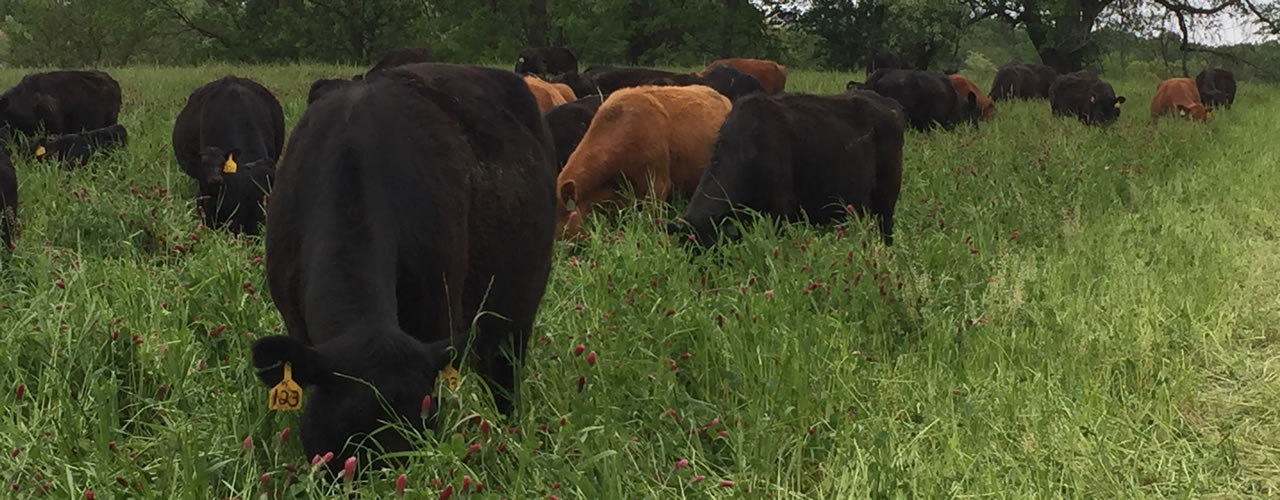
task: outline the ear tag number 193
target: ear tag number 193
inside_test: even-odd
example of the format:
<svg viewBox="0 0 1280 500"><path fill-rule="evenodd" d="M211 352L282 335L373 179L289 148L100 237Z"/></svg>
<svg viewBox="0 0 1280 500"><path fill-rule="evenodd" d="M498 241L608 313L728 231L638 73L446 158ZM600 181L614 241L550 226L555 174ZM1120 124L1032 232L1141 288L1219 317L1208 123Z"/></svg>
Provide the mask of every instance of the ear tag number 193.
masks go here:
<svg viewBox="0 0 1280 500"><path fill-rule="evenodd" d="M283 379L271 389L269 395L269 409L274 411L287 410L300 410L302 401L302 391L300 386L292 379L291 364L287 362L283 364Z"/></svg>

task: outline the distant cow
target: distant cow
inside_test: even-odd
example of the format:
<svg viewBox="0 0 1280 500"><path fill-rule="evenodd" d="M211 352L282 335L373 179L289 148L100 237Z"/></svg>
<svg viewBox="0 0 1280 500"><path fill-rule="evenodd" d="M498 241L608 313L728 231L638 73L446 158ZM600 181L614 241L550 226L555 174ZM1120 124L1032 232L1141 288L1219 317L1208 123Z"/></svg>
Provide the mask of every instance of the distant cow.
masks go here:
<svg viewBox="0 0 1280 500"><path fill-rule="evenodd" d="M693 234L702 246L713 246L719 233L716 226L730 219L738 219L744 207L792 222L805 218L818 225L846 217L846 205L851 205L863 215L870 214L877 217L883 240L892 245L893 216L901 184L904 135L904 110L898 102L869 91L855 90L834 96L795 94L776 96L751 96L736 102L721 128L711 159L680 221L668 225L668 233Z"/></svg>
<svg viewBox="0 0 1280 500"><path fill-rule="evenodd" d="M578 69L578 58L570 49L559 47L537 47L526 49L519 53L513 72L520 74L531 73L541 75L549 74L556 75L568 73L576 73Z"/></svg>
<svg viewBox="0 0 1280 500"><path fill-rule="evenodd" d="M109 74L99 71L56 71L26 75L17 85L0 95L0 123L30 137L35 136L41 128L45 133L56 135L74 133L102 128L117 123L122 101L120 85Z"/></svg>
<svg viewBox="0 0 1280 500"><path fill-rule="evenodd" d="M397 48L389 50L366 74L365 78L377 72L393 68L410 64L430 62L436 61L429 50L425 48Z"/></svg>
<svg viewBox="0 0 1280 500"><path fill-rule="evenodd" d="M35 141L34 148L34 154L38 159L59 161L72 165L82 165L87 162L95 151L103 151L126 146L128 142L128 134L126 128L119 123L105 127L80 133L41 138Z"/></svg>
<svg viewBox="0 0 1280 500"><path fill-rule="evenodd" d="M570 72L552 78L548 80L550 83L568 85L577 97L583 97L601 93L596 84L591 78L576 72Z"/></svg>
<svg viewBox="0 0 1280 500"><path fill-rule="evenodd" d="M1020 63L1011 63L999 69L996 74L992 84L990 97L996 101L1010 99L1033 99L1041 96L1040 91L1041 81L1036 71L1028 66Z"/></svg>
<svg viewBox="0 0 1280 500"><path fill-rule="evenodd" d="M228 76L199 87L190 94L186 105L176 119L172 137L173 150L183 171L199 182L200 201L199 206L203 212L205 224L211 227L229 223L233 232L256 235L262 218L261 202L269 190L282 149L284 137L284 121L281 105L270 91L255 81L233 76Z"/></svg>
<svg viewBox="0 0 1280 500"><path fill-rule="evenodd" d="M760 83L767 94L776 94L784 91L786 83L786 67L771 60L740 58L728 58L714 61L697 75L704 78L715 68L722 65L732 67L744 73L754 76Z"/></svg>
<svg viewBox="0 0 1280 500"><path fill-rule="evenodd" d="M979 113L976 94L971 92L964 94L957 92L948 76L940 73L914 70L882 69L871 75L865 85L869 89L899 102L904 109L909 123L913 128L923 131L932 129L935 123L950 131L960 122L968 122L977 127Z"/></svg>
<svg viewBox="0 0 1280 500"><path fill-rule="evenodd" d="M1176 116L1202 121L1207 120L1211 110L1207 110L1202 101L1201 96L1194 81L1189 78L1174 78L1164 80L1158 84L1156 93L1151 102L1150 113L1153 120L1163 116Z"/></svg>
<svg viewBox="0 0 1280 500"><path fill-rule="evenodd" d="M902 56L887 49L880 49L873 53L867 60L866 75L870 75L881 69L911 69Z"/></svg>
<svg viewBox="0 0 1280 500"><path fill-rule="evenodd" d="M562 170L569 157L576 148L585 134L594 116L602 103L602 98L598 95L591 95L553 108L544 115L554 143L558 162L558 170Z"/></svg>
<svg viewBox="0 0 1280 500"><path fill-rule="evenodd" d="M1037 88L1036 93L1038 97L1045 98L1049 98L1049 90L1053 82L1058 77L1058 72L1051 67L1043 64L1029 63L1023 63L1024 66L1031 70L1037 76Z"/></svg>
<svg viewBox="0 0 1280 500"><path fill-rule="evenodd" d="M718 65L703 72L701 76L703 84L711 87L732 101L736 101L739 98L758 93L765 93L765 88L755 76L748 74L728 65Z"/></svg>
<svg viewBox="0 0 1280 500"><path fill-rule="evenodd" d="M580 144L570 156L556 183L558 196L557 225L563 238L581 234L583 220L595 207L621 200L620 189L629 184L637 198L667 199L672 192L691 195L709 158L721 124L733 105L728 99L709 87L695 85L686 87L646 86L622 89L609 96L598 110Z"/></svg>
<svg viewBox="0 0 1280 500"><path fill-rule="evenodd" d="M536 100L540 113L545 113L555 106L558 106L567 102L565 97L558 88L536 76L532 75L524 75L523 79Z"/></svg>
<svg viewBox="0 0 1280 500"><path fill-rule="evenodd" d="M1105 125L1116 121L1120 115L1120 105L1126 101L1124 96L1116 96L1111 85L1098 77L1095 73L1087 71L1078 71L1059 76L1051 86L1050 95L1051 107L1055 115L1064 116L1075 116L1084 123Z"/></svg>
<svg viewBox="0 0 1280 500"><path fill-rule="evenodd" d="M555 207L553 154L546 128L526 84L515 73L485 67L444 64L414 64L374 75L308 107L292 132L269 209L266 236L266 274L270 292L289 334L263 337L252 344L252 360L260 381L270 388L282 380L285 362L305 394L300 419L304 456L335 452L328 465L336 472L368 434L373 440L360 450L409 451L414 442L395 429L378 429L388 420L422 432L435 421L447 366L462 371L467 359L493 392L499 412L511 414L525 349L551 268Z"/></svg>
<svg viewBox="0 0 1280 500"><path fill-rule="evenodd" d="M988 120L994 117L996 113L996 109L994 104L990 98L984 93L970 80L960 74L949 74L948 77L957 93L962 96L966 96L971 93L976 96L976 104L979 111L980 119L984 120Z"/></svg>
<svg viewBox="0 0 1280 500"><path fill-rule="evenodd" d="M630 87L659 85L666 86L681 86L702 84L703 80L696 75L648 68L634 67L622 67L602 65L593 65L585 70L582 75L590 80L603 94L607 95L617 90Z"/></svg>
<svg viewBox="0 0 1280 500"><path fill-rule="evenodd" d="M1195 81L1202 98L1204 105L1211 107L1221 106L1227 108L1233 104L1237 88L1236 79L1231 71L1220 68L1207 68L1198 74Z"/></svg>
<svg viewBox="0 0 1280 500"><path fill-rule="evenodd" d="M12 250L18 235L18 220L17 216L18 204L18 189L16 172L8 152L0 152L0 243L4 244L6 248Z"/></svg>

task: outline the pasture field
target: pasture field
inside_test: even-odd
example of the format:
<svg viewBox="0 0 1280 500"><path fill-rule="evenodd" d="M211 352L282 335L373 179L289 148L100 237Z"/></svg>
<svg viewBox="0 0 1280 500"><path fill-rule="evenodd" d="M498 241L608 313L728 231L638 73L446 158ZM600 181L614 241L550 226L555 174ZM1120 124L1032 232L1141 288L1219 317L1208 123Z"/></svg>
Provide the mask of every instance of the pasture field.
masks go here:
<svg viewBox="0 0 1280 500"><path fill-rule="evenodd" d="M1048 102L1001 103L996 120L950 133L908 134L895 246L885 248L861 220L836 228L749 226L743 239L706 254L691 253L663 234L657 221L674 216L676 208L641 204L610 221L594 219L586 243L557 243L555 264L529 353L519 415L505 420L466 370L457 393L442 395L448 426L420 441L407 469L375 472L351 485L362 498L393 498L396 476L406 474L406 498L436 498L448 487L456 499L468 480L469 498L1115 498L1166 497L1275 498L1280 496L1280 193L1280 90L1243 83L1234 109L1217 111L1209 123L1149 122L1146 108L1158 81L1112 81L1128 101L1117 125L1098 129L1050 116ZM282 328L265 285L262 242L199 228L193 206L196 184L179 170L169 146L173 120L194 87L231 72L258 79L278 94L290 127L304 111L307 88L316 77L353 74L356 68L305 65L280 67L121 68L110 71L122 83L130 146L74 171L18 160L23 233L15 253L0 257L0 443L4 498L133 498L334 498L349 487L312 473L301 454L295 413L272 412L248 361L250 340ZM850 74L791 71L790 91L841 92ZM22 72L4 70L0 82L10 86ZM974 78L985 89L991 75Z"/></svg>

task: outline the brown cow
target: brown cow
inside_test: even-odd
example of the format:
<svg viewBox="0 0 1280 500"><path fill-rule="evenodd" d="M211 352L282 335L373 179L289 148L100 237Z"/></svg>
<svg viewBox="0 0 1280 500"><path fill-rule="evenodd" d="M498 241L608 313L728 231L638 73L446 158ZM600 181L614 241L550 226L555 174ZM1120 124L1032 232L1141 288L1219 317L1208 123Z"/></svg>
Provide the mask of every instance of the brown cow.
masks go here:
<svg viewBox="0 0 1280 500"><path fill-rule="evenodd" d="M562 83L550 83L551 86L559 92L566 102L572 102L578 99L578 97L569 85Z"/></svg>
<svg viewBox="0 0 1280 500"><path fill-rule="evenodd" d="M763 86L767 94L775 94L783 92L786 82L786 67L776 62L769 60L741 58L728 58L714 61L698 74L699 78L704 76L718 65L726 65L734 68L742 72L756 77Z"/></svg>
<svg viewBox="0 0 1280 500"><path fill-rule="evenodd" d="M559 89L552 84L532 75L525 75L523 78L537 102L540 113L545 113L553 107L566 103L565 97Z"/></svg>
<svg viewBox="0 0 1280 500"><path fill-rule="evenodd" d="M615 90L599 109L578 146L572 153L557 180L558 209L557 222L561 238L576 236L582 232L582 220L594 207L623 199L619 189L629 183L637 197L664 200L674 191L688 196L696 189L702 172L710 157L720 126L733 106L728 99L710 87L695 85L691 86L642 86Z"/></svg>
<svg viewBox="0 0 1280 500"><path fill-rule="evenodd" d="M1211 111L1204 106L1196 83L1191 78L1171 78L1159 83L1149 111L1153 120L1165 115L1184 117L1202 121L1207 120Z"/></svg>
<svg viewBox="0 0 1280 500"><path fill-rule="evenodd" d="M980 119L984 120L988 120L994 117L996 113L996 109L994 104L990 98L976 86L973 82L962 75L958 74L950 74L949 77L953 86L959 95L964 96L972 93L976 96L976 100L980 113Z"/></svg>

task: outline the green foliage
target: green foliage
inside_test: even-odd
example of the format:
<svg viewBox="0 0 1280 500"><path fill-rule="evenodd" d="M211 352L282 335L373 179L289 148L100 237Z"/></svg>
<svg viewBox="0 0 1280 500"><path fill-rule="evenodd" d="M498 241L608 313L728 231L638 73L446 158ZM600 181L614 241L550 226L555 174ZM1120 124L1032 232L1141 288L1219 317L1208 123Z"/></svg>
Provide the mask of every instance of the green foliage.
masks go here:
<svg viewBox="0 0 1280 500"><path fill-rule="evenodd" d="M1111 78L1129 100L1119 123L1106 129L1050 116L1044 102L1007 102L982 129L907 135L896 245L887 249L861 220L835 227L747 225L744 240L695 256L660 231L677 207L637 203L612 220L592 217L588 242L559 244L522 379L524 402L517 417L501 419L468 369L458 393L441 395L447 426L422 437L406 468L375 473L355 483L359 498L392 498L395 476L407 474L407 498L436 498L446 483L459 499L464 475L485 485L478 498L853 498L989 496L1027 498L1278 497L1274 450L1280 449L1280 392L1273 380L1280 367L1280 229L1273 133L1280 90L1246 82L1233 109L1216 112L1209 124L1149 120L1144 111L1154 82ZM288 65L117 68L132 144L74 171L18 159L24 232L13 255L0 252L0 433L6 445L0 463L7 498L119 498L337 498L345 486L311 470L299 447L297 415L266 411L266 393L248 363L249 342L281 327L265 285L262 242L197 227L194 184L176 165L168 143L172 122L193 87L229 72L258 79L279 95L290 125L303 113L307 86L318 75L351 73L351 66ZM794 70L788 84L800 92L839 93L852 75ZM578 343L598 355L594 366L573 352ZM0 80L14 83L23 72L7 69ZM474 415L494 423L484 436Z"/></svg>

